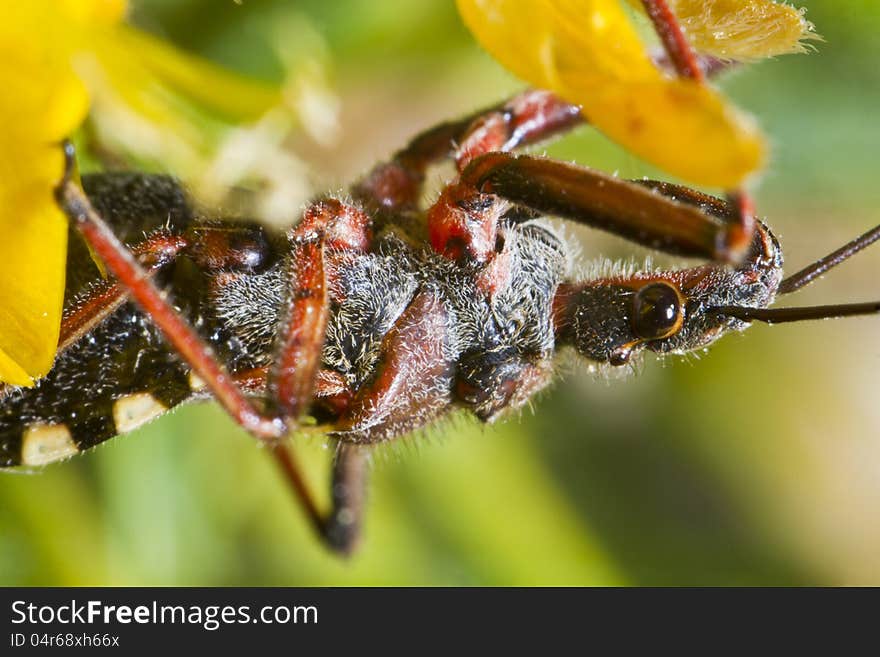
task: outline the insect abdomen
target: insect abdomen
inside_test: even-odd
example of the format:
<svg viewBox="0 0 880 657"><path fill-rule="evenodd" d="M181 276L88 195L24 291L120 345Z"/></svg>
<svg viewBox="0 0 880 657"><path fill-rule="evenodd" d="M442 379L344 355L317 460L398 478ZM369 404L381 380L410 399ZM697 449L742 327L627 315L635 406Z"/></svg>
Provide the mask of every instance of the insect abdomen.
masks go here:
<svg viewBox="0 0 880 657"><path fill-rule="evenodd" d="M128 303L92 332L59 356L51 372L34 387L13 389L0 403L0 466L41 465L63 459L137 427L190 397L192 390L188 369L168 349L155 327L133 306Z"/></svg>
<svg viewBox="0 0 880 657"><path fill-rule="evenodd" d="M105 321L58 356L51 372L33 388L16 388L0 393L0 467L42 464L60 460L133 428L191 396L187 370L168 349L155 327L132 305L126 303ZM185 193L173 178L133 173L83 175L83 185L91 201L121 239L136 242L155 229L182 231L192 222L192 211ZM66 302L70 303L89 292L93 283L102 280L88 249L76 231L71 229L68 258ZM161 284L166 285L173 279L163 276Z"/></svg>

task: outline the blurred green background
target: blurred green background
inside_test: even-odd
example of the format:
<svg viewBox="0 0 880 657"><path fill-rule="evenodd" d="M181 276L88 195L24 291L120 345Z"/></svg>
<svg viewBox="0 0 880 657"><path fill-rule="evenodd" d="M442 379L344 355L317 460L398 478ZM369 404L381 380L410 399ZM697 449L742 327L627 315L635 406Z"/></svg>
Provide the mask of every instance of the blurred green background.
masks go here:
<svg viewBox="0 0 880 657"><path fill-rule="evenodd" d="M323 551L265 455L213 405L189 406L89 454L31 475L0 476L0 583L7 585L530 585L534 584L731 585L880 585L880 318L755 328L725 340L697 360L646 361L637 374L606 381L567 364L558 383L521 417L487 428L464 417L376 454L363 547L350 561L340 561ZM275 80L282 73L267 36L283 24L304 24L323 40L341 105L340 140L330 148L304 140L291 145L308 164L316 190L336 190L424 127L498 100L520 85L478 49L459 22L451 0L325 0L293 1L138 0L133 15L137 24L238 71ZM758 206L782 240L791 272L880 222L880 126L880 5L872 0L802 1L823 39L810 56L786 57L749 67L723 83L738 103L758 116L773 144L773 162L757 191ZM799 304L878 298L879 246L792 299ZM548 149L548 153L633 177L649 172L639 162L585 128ZM318 438L309 438L298 445L314 487L326 492L329 451ZM622 241L582 231L583 257L627 257L635 251Z"/></svg>

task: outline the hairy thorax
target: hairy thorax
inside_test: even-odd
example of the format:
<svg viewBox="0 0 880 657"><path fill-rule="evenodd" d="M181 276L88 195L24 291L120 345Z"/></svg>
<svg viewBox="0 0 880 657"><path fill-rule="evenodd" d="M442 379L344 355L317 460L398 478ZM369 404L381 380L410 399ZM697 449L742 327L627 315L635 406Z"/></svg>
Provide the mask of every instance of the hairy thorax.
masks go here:
<svg viewBox="0 0 880 657"><path fill-rule="evenodd" d="M503 281L488 295L479 283L485 265L463 264L452 261L392 230L378 236L368 254L343 251L327 253L327 276L330 310L316 400L321 408L322 397L333 398L343 387L356 395L396 365L388 360L404 352L416 357L407 359L408 372L398 373L398 387L406 387L410 395L395 394L395 399L418 399L417 408L388 408L383 421L382 413L371 413L370 426L358 426L356 422L337 433L358 440L373 440L398 434L402 428L418 428L453 405L465 406L484 420L492 420L503 410L520 406L549 380L555 344L551 315L554 291L568 273L569 257L564 241L543 221L503 225L496 258L504 267ZM212 302L217 316L258 364L268 364L273 358L272 343L279 321L284 275L281 263L258 275L231 278L216 286ZM337 408L330 403L322 405L325 411Z"/></svg>

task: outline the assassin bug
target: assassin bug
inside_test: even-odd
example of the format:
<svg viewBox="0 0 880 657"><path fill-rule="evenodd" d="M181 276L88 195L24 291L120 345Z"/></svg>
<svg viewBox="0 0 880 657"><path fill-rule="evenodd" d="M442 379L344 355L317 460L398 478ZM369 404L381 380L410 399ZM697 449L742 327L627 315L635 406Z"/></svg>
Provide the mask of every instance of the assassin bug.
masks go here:
<svg viewBox="0 0 880 657"><path fill-rule="evenodd" d="M793 292L879 238L880 226L783 281L781 248L767 226L754 222L742 196L723 201L680 186L648 181L626 182L588 169L509 152L561 133L582 122L577 108L541 91L529 91L493 109L429 130L353 186L350 201L329 197L315 201L287 234L275 234L251 221L221 222L200 217L178 185L166 177L108 173L84 178L85 195L68 179L59 187L59 200L82 235L116 280L101 280L82 242L75 242L69 264L68 301L56 367L36 388L7 390L0 409L0 457L3 465L38 465L69 456L130 429L184 400L214 395L241 426L268 444L328 545L345 552L352 548L358 533L368 446L417 429L459 405L488 421L526 401L549 381L554 352L569 345L592 361L621 367L643 352L680 353L700 348L754 320L776 322L879 312L880 303L781 309L768 308L779 294ZM571 278L571 256L565 242L540 218L544 213L598 227L664 252L707 259L710 263L678 271L651 271L581 281ZM316 509L281 438L305 411L327 426L336 441L332 511L325 517ZM460 173L426 212L417 207L427 166L451 153Z"/></svg>

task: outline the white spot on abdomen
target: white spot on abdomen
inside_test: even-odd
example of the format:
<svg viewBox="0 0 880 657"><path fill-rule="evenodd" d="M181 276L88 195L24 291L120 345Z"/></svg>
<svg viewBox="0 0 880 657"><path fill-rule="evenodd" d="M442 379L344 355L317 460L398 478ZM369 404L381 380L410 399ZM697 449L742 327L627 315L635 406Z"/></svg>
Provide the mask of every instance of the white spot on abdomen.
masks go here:
<svg viewBox="0 0 880 657"><path fill-rule="evenodd" d="M166 411L167 407L161 403L148 393L138 393L123 397L116 401L113 408L113 416L117 432L123 433L131 431Z"/></svg>
<svg viewBox="0 0 880 657"><path fill-rule="evenodd" d="M22 440L21 461L23 465L43 465L64 459L76 454L79 450L73 440L69 430L63 423L53 425L32 425L25 430Z"/></svg>
<svg viewBox="0 0 880 657"><path fill-rule="evenodd" d="M190 371L188 377L188 381L191 391L195 392L199 392L205 389L207 386L204 380L199 377L194 371Z"/></svg>

